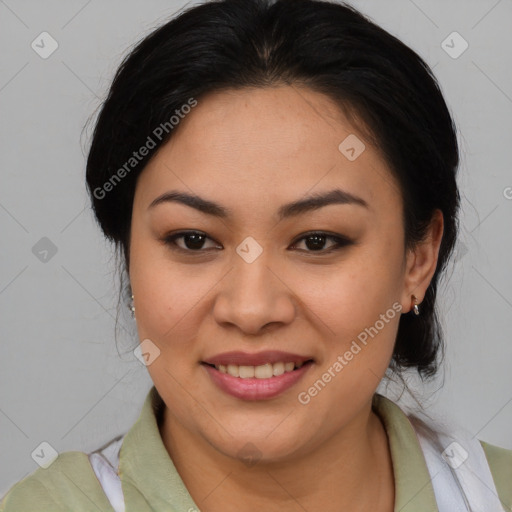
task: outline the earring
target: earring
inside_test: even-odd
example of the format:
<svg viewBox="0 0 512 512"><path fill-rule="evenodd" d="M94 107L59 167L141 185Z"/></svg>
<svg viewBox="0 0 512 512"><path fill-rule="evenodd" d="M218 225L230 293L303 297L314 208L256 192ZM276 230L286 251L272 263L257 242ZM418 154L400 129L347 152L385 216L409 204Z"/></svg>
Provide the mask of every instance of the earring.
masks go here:
<svg viewBox="0 0 512 512"><path fill-rule="evenodd" d="M413 307L413 311L416 316L419 316L420 313L419 308L417 302L417 297L414 295L412 295L412 298L414 302Z"/></svg>
<svg viewBox="0 0 512 512"><path fill-rule="evenodd" d="M134 295L131 295L131 302L128 306L131 312L132 318L135 318L135 308L133 303L134 297Z"/></svg>

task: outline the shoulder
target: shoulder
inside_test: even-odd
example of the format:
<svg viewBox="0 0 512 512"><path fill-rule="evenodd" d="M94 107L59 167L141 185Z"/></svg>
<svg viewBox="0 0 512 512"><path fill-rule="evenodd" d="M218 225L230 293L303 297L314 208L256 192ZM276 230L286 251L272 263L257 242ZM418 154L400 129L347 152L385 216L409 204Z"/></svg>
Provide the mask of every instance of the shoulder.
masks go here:
<svg viewBox="0 0 512 512"><path fill-rule="evenodd" d="M503 504L512 509L512 450L510 450L496 446L480 440L483 449L488 462L499 497Z"/></svg>
<svg viewBox="0 0 512 512"><path fill-rule="evenodd" d="M55 461L47 468L39 468L23 479L12 486L3 497L0 503L0 512L20 512L24 511L39 512L68 512L70 508L87 510L91 508L91 504L95 505L94 509L105 511L114 512L95 475L86 453L78 451L68 451L59 454Z"/></svg>

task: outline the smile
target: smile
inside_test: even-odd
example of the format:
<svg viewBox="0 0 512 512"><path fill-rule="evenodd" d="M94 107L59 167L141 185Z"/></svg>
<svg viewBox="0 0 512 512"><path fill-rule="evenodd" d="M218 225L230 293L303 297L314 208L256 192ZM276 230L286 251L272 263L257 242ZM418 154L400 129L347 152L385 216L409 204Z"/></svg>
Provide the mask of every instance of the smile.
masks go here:
<svg viewBox="0 0 512 512"><path fill-rule="evenodd" d="M219 369L214 365L205 363L201 365L207 372L212 382L220 391L234 397L245 400L264 400L276 397L288 390L304 377L304 376L314 364L313 360L309 360L303 363L281 362L257 366L219 365Z"/></svg>
<svg viewBox="0 0 512 512"><path fill-rule="evenodd" d="M297 363L291 362L278 362L274 363L268 363L257 366L250 366L230 364L228 365L212 365L222 373L228 374L234 377L245 379L249 378L266 379L273 377L277 377L285 373L293 371L302 367L304 363L302 362Z"/></svg>

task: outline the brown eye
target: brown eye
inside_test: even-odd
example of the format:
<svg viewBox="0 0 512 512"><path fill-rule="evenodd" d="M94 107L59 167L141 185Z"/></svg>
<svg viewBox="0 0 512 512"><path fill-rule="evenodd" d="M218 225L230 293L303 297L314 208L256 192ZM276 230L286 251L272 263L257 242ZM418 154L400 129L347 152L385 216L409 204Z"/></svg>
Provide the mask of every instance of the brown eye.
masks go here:
<svg viewBox="0 0 512 512"><path fill-rule="evenodd" d="M302 237L292 245L296 248L298 242L304 240L306 248L305 252L315 252L328 253L354 243L352 241L345 237L337 235L332 235L322 232L313 232L315 233L310 233ZM333 244L325 250L325 245L329 239Z"/></svg>
<svg viewBox="0 0 512 512"><path fill-rule="evenodd" d="M203 250L204 246L206 240L212 240L203 233L192 231L185 231L187 232L176 233L172 235L165 237L165 243L169 245L174 251L174 249L187 252L199 252ZM182 245L178 244L176 240L183 239Z"/></svg>

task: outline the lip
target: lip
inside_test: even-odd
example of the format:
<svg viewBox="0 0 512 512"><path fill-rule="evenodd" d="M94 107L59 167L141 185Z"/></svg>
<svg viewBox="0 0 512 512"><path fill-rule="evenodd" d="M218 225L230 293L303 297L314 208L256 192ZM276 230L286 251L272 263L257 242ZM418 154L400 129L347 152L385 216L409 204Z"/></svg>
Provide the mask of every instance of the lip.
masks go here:
<svg viewBox="0 0 512 512"><path fill-rule="evenodd" d="M264 400L274 398L289 389L299 381L308 371L314 363L313 361L306 362L299 368L290 372L286 372L279 376L274 376L266 379L234 377L226 373L222 373L214 367L204 363L200 365L205 368L214 384L221 390L226 393L237 398L245 400Z"/></svg>
<svg viewBox="0 0 512 512"><path fill-rule="evenodd" d="M233 351L216 355L204 360L203 363L214 365L228 365L230 364L242 366L259 366L268 363L273 364L279 362L292 362L299 364L313 359L313 356L307 356L281 351L263 351L253 354L240 351Z"/></svg>

